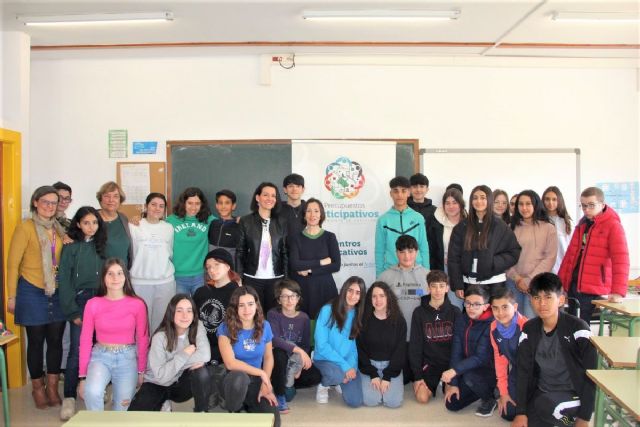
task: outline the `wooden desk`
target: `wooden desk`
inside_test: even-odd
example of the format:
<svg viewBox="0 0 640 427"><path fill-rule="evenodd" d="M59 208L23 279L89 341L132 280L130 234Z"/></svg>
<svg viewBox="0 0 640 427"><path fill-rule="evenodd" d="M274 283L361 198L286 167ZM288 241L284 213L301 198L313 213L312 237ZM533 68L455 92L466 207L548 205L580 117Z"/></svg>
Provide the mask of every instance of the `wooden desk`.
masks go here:
<svg viewBox="0 0 640 427"><path fill-rule="evenodd" d="M0 351L0 373L1 377L2 397L3 404L4 424L6 426L10 426L10 410L8 398L7 378L6 365L6 360L5 355L4 346L10 343L19 340L17 336L13 334L9 335L0 336L0 345L2 348Z"/></svg>
<svg viewBox="0 0 640 427"><path fill-rule="evenodd" d="M597 307L601 308L599 335L602 336L604 332L604 325L605 321L609 321L611 325L616 325L629 330L628 336L635 336L635 328L637 323L640 323L640 299L626 299L619 303L615 303L604 300L593 300L593 304Z"/></svg>
<svg viewBox="0 0 640 427"><path fill-rule="evenodd" d="M597 387L597 392L596 401L600 400L604 403L601 408L596 407L595 422L594 427L601 427L605 425L606 417L608 415L614 420L625 426L635 427L640 420L640 371L636 370L632 371L626 370L587 370L587 375L593 380Z"/></svg>
<svg viewBox="0 0 640 427"><path fill-rule="evenodd" d="M620 337L598 336L592 336L591 340L598 351L598 367L605 369L611 368L618 369L634 369L638 368L638 351L640 348L640 337Z"/></svg>
<svg viewBox="0 0 640 427"><path fill-rule="evenodd" d="M112 427L116 425L120 427L196 427L200 426L233 427L273 427L274 419L273 414L237 413L204 413L182 412L149 412L101 411L80 411L62 426L67 427Z"/></svg>

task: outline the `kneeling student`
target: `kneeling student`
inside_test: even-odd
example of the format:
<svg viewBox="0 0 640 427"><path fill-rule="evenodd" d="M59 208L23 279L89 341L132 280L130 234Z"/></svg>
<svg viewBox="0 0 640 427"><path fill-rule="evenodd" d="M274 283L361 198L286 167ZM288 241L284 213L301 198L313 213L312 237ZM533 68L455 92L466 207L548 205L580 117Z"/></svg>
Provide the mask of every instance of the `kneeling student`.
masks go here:
<svg viewBox="0 0 640 427"><path fill-rule="evenodd" d="M498 411L502 418L509 421L513 420L515 416L516 380L517 370L517 348L522 329L527 319L517 311L518 307L513 291L506 287L499 287L490 298L491 309L495 318L490 327L490 337L493 350L498 390L500 395L498 402Z"/></svg>
<svg viewBox="0 0 640 427"><path fill-rule="evenodd" d="M581 427L587 427L594 409L595 393L595 386L586 374L586 369L596 369L597 353L590 341L591 332L588 324L583 320L560 311L565 301L561 280L554 273L541 273L533 278L530 284L530 296L534 310L539 315L525 324L520 339L517 355L517 378L516 415L511 427L570 425Z"/></svg>
<svg viewBox="0 0 640 427"><path fill-rule="evenodd" d="M451 304L447 295L449 288L447 274L439 270L432 270L426 277L430 294L422 297L420 306L413 311L411 326L409 349L409 358L414 380L413 387L416 399L420 403L427 403L435 394L443 372L449 369L450 364L454 325L461 316L460 310Z"/></svg>

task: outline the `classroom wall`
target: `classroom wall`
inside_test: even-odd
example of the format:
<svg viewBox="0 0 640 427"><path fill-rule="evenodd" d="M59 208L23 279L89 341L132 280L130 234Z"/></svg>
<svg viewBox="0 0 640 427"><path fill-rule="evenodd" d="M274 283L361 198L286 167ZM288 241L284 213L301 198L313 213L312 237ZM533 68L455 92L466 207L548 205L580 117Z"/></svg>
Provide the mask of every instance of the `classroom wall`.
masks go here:
<svg viewBox="0 0 640 427"><path fill-rule="evenodd" d="M422 147L507 147L511 148L562 147L582 149L582 187L605 181L639 181L639 95L636 69L572 66L518 66L517 60L506 66L504 58L494 67L489 60L476 66L456 66L453 60L437 65L339 65L299 65L291 71L272 66L270 85L261 85L260 55L218 54L212 49L136 49L69 52L33 52L31 59L31 139L27 155L31 174L25 178L31 187L61 179L74 187L74 207L95 202L95 192L101 183L115 178L115 159L108 159L108 129L129 129L129 140L158 141L160 149L156 156L130 156L128 160L165 160L164 141L186 139L325 138L419 138ZM632 249L632 267L640 266L638 214L623 217Z"/></svg>

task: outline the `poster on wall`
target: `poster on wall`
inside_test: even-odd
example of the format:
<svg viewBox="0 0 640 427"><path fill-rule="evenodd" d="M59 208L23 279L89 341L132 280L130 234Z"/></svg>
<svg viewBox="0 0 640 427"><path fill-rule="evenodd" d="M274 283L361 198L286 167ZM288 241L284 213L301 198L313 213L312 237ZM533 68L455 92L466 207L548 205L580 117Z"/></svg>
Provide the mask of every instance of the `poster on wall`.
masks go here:
<svg viewBox="0 0 640 427"><path fill-rule="evenodd" d="M112 129L108 131L109 158L128 158L128 131L125 129Z"/></svg>
<svg viewBox="0 0 640 427"><path fill-rule="evenodd" d="M292 171L305 177L305 200L313 197L318 199L323 203L326 213L326 220L322 227L336 234L341 254L341 270L333 275L339 288L348 277L355 275L362 277L369 286L375 279L375 232L377 219L392 206L388 185L395 173L396 143L387 141L346 141L292 140Z"/></svg>
<svg viewBox="0 0 640 427"><path fill-rule="evenodd" d="M640 209L639 196L640 198L639 184L637 180L633 182L605 182L597 183L596 186L604 192L605 198L605 202L610 206L618 213L639 213Z"/></svg>

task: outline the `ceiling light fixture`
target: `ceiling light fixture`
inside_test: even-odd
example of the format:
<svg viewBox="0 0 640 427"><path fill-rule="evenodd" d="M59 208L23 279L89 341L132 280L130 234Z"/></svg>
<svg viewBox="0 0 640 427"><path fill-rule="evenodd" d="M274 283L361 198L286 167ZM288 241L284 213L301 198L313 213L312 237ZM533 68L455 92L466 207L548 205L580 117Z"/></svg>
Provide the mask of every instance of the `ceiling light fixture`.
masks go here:
<svg viewBox="0 0 640 427"><path fill-rule="evenodd" d="M608 23L623 22L640 22L640 15L636 12L592 12L570 11L557 11L552 14L552 20L556 21L577 22L604 22Z"/></svg>
<svg viewBox="0 0 640 427"><path fill-rule="evenodd" d="M307 10L302 12L303 19L308 20L339 21L347 20L386 21L414 21L437 20L449 20L458 19L461 10Z"/></svg>
<svg viewBox="0 0 640 427"><path fill-rule="evenodd" d="M81 24L124 23L161 22L173 21L173 13L165 11L163 12L143 12L121 13L106 13L84 14L52 15L17 15L15 19L27 26L42 25L58 25Z"/></svg>

